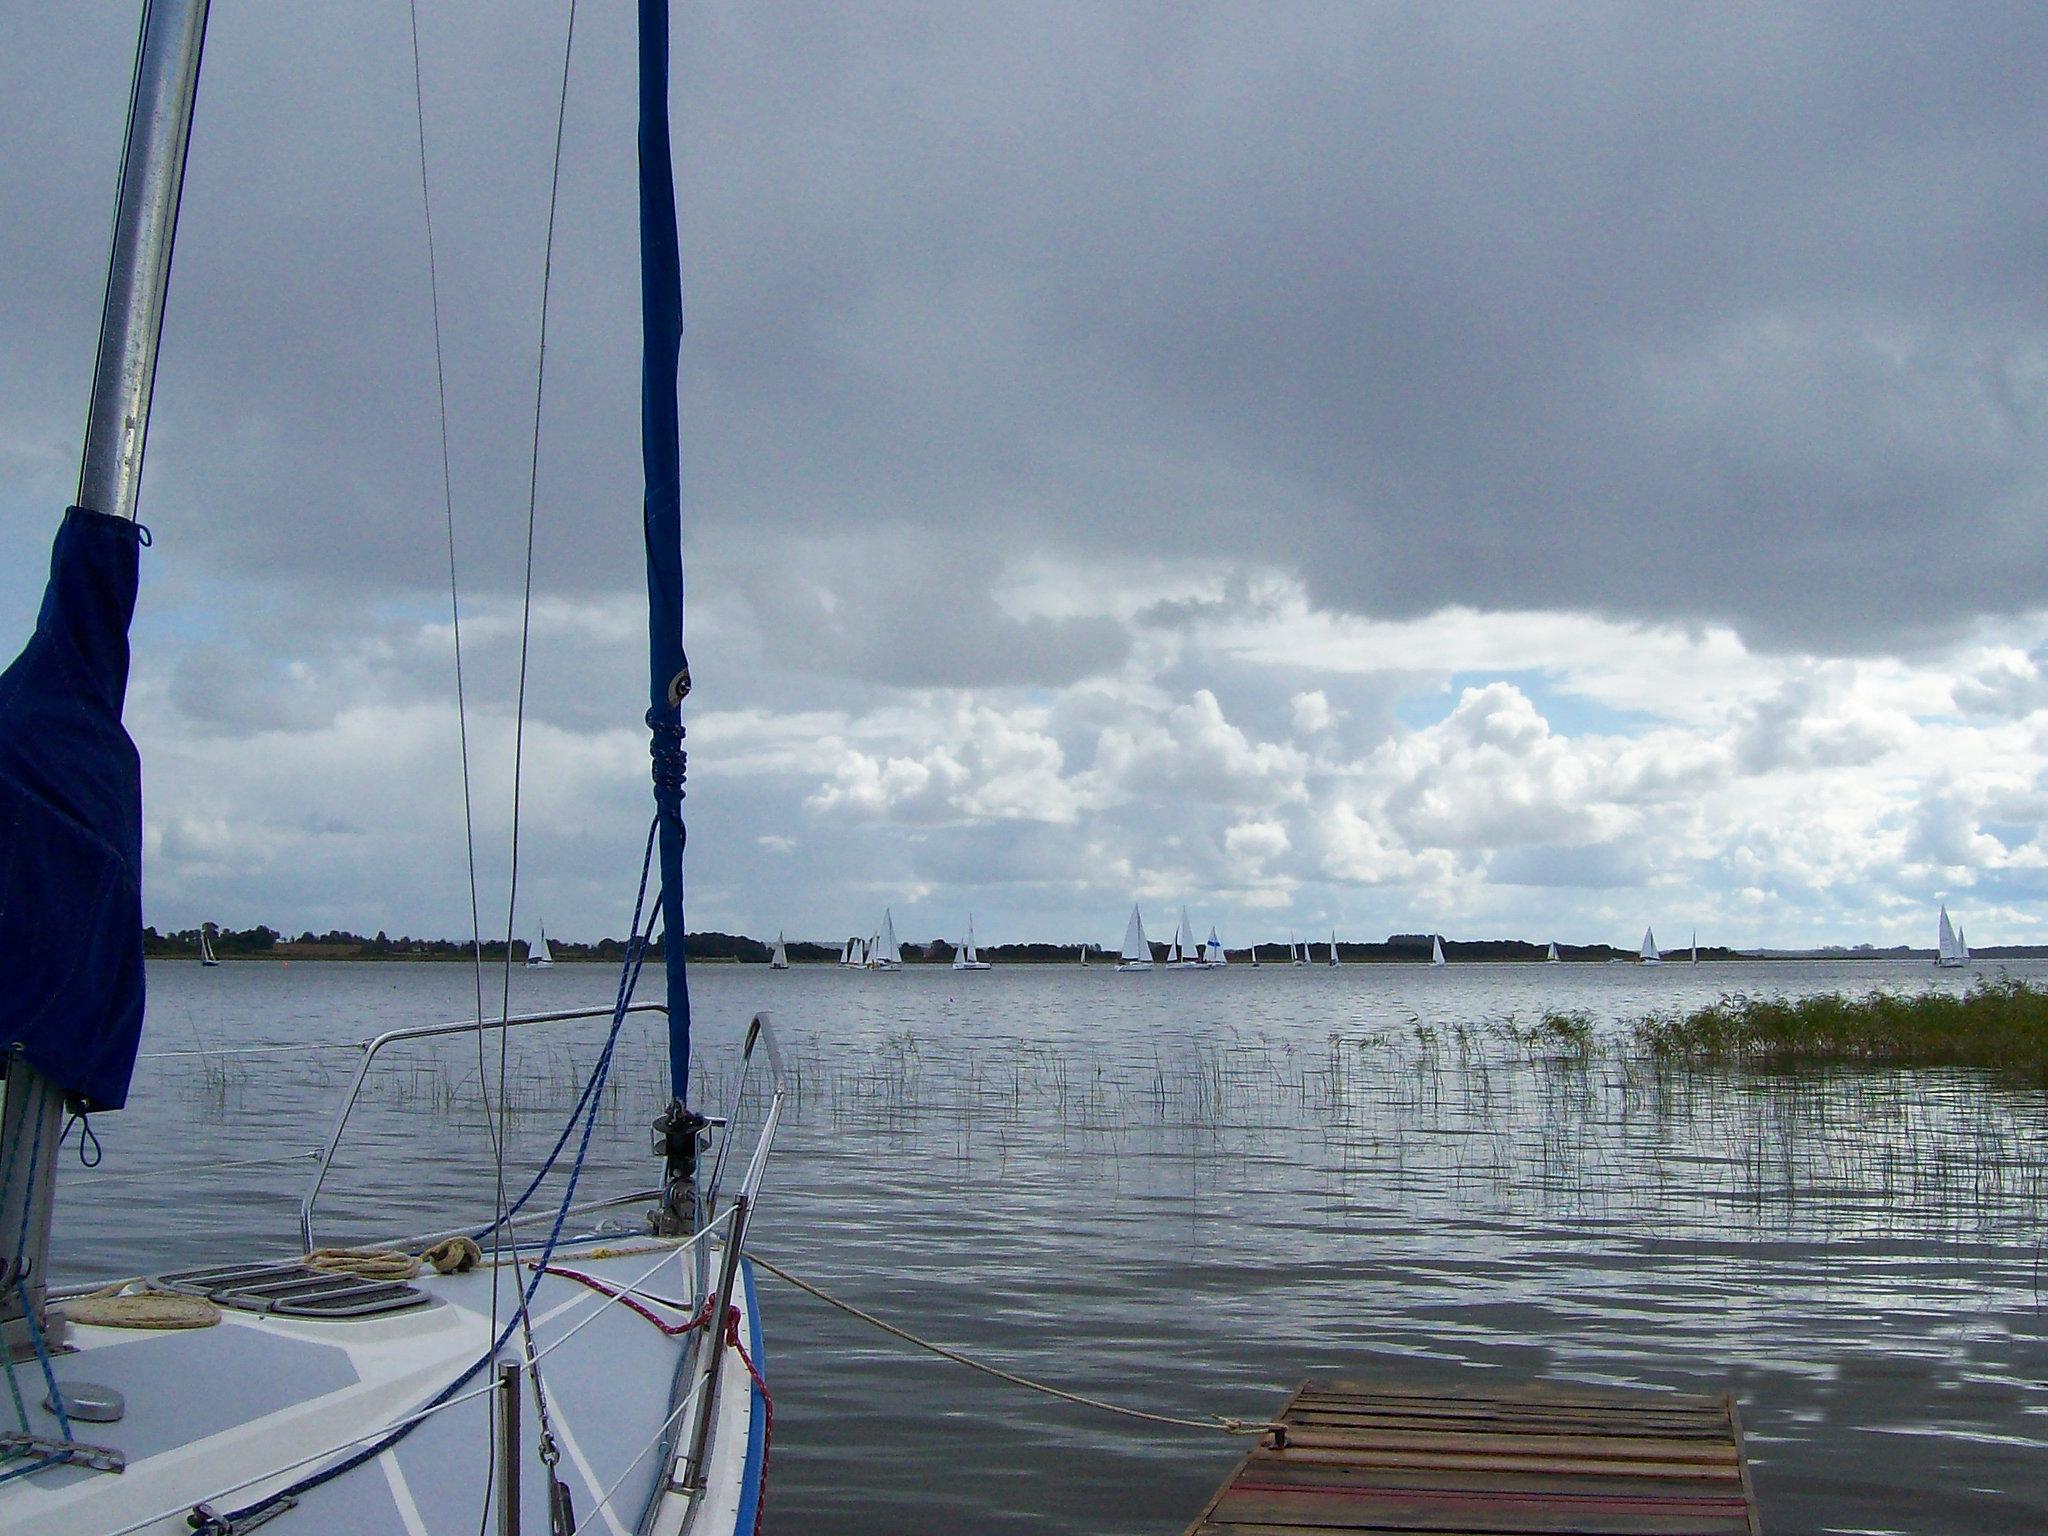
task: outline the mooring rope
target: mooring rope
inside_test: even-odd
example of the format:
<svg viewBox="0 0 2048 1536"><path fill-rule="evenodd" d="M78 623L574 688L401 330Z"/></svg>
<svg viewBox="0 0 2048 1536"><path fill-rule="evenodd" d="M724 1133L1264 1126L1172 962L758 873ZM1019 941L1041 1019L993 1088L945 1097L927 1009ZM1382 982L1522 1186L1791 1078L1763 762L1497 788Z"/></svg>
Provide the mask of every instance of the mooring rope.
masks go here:
<svg viewBox="0 0 2048 1536"><path fill-rule="evenodd" d="M1249 1436L1286 1428L1276 1421L1243 1419L1219 1414L1196 1418L1168 1415L1110 1402L1028 1378L920 1336L887 1321L800 1278L749 1247L746 1255L751 1261L797 1289L900 1340L981 1373L1017 1386L1074 1404L1125 1417L1173 1427Z"/></svg>

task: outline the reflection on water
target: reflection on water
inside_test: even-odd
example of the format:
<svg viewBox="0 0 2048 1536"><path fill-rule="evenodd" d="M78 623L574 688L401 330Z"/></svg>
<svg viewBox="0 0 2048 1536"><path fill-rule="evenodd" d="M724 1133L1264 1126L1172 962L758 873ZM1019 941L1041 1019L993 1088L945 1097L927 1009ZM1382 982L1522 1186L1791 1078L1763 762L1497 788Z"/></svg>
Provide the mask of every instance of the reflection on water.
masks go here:
<svg viewBox="0 0 2048 1536"><path fill-rule="evenodd" d="M1736 989L1966 985L1922 967L1710 966L1237 969L1219 976L1016 968L981 974L698 971L702 1097L722 1097L737 1031L754 1008L776 1014L791 1068L789 1115L755 1233L764 1252L854 1302L1024 1373L1164 1411L1257 1414L1311 1372L1443 1381L1500 1372L1738 1392L1770 1530L2032 1532L2048 1528L2048 1337L2041 1262L2048 1208L2048 1102L1954 1072L1777 1077L1662 1074L1599 1043L1582 1055L1530 1028L1547 1009L1582 1009L1606 1024ZM355 1063L351 1052L318 1047L461 1012L469 982L458 966L152 966L148 1052L289 1043L288 1052L152 1055L129 1110L101 1121L105 1166L65 1171L58 1237L64 1274L93 1277L294 1245L297 1200ZM1015 1392L899 1346L763 1278L776 1417L771 1530L1178 1531L1241 1451L1236 1442L1138 1426ZM320 1211L322 1239L362 1238L460 1221L487 1199L492 1165L478 1086L499 1081L498 1046L460 1038L396 1049L371 1075ZM503 1064L511 1161L530 1169L580 1087L598 1030L579 1026L513 1039ZM645 1125L664 1094L653 1028L634 1023L608 1090L587 1192L649 1182ZM607 1001L609 974L568 966L514 977L521 1007Z"/></svg>

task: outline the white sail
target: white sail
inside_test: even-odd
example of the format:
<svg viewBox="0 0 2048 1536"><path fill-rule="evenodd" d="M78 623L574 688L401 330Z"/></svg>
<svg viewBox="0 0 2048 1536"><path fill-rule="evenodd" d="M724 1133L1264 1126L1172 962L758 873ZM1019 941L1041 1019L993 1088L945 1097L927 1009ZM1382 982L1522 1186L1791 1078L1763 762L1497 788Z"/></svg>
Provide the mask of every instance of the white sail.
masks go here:
<svg viewBox="0 0 2048 1536"><path fill-rule="evenodd" d="M1960 960L1967 963L1971 958L1965 931L1958 926L1957 933L1957 948Z"/></svg>
<svg viewBox="0 0 2048 1536"><path fill-rule="evenodd" d="M1337 938L1335 930L1331 933L1329 958L1327 963L1330 968L1338 967L1341 963L1338 951Z"/></svg>
<svg viewBox="0 0 2048 1536"><path fill-rule="evenodd" d="M1213 925L1211 932L1202 950L1200 958L1205 965L1222 966L1228 963L1216 929Z"/></svg>
<svg viewBox="0 0 2048 1536"><path fill-rule="evenodd" d="M1254 969L1260 966L1257 943L1255 940L1249 947L1249 963Z"/></svg>
<svg viewBox="0 0 2048 1536"><path fill-rule="evenodd" d="M1557 946L1554 941L1549 943L1546 956L1546 963L1561 963L1561 958Z"/></svg>
<svg viewBox="0 0 2048 1536"><path fill-rule="evenodd" d="M199 959L202 966L216 966L220 963L212 945L207 929L202 927L199 932Z"/></svg>
<svg viewBox="0 0 2048 1536"><path fill-rule="evenodd" d="M969 913L966 934L963 944L956 949L951 968L957 971L991 969L989 963L980 960L976 952L972 914Z"/></svg>
<svg viewBox="0 0 2048 1536"><path fill-rule="evenodd" d="M1081 967L1085 968L1088 963L1088 955L1090 947L1088 941L1083 941L1080 946L1080 956L1079 963Z"/></svg>
<svg viewBox="0 0 2048 1536"><path fill-rule="evenodd" d="M842 966L850 965L851 959L852 940L843 943L839 956L838 964Z"/></svg>
<svg viewBox="0 0 2048 1536"><path fill-rule="evenodd" d="M1127 927L1121 953L1119 970L1151 970L1153 962L1150 949L1144 930L1139 908L1135 903Z"/></svg>
<svg viewBox="0 0 2048 1536"><path fill-rule="evenodd" d="M872 969L893 970L901 968L902 962L899 945L894 931L892 910L885 907L884 922L870 949L870 962Z"/></svg>
<svg viewBox="0 0 2048 1536"><path fill-rule="evenodd" d="M1445 954L1439 936L1432 936L1432 950L1430 962L1431 967L1442 967L1447 963Z"/></svg>
<svg viewBox="0 0 2048 1536"><path fill-rule="evenodd" d="M1661 963L1661 956L1657 947L1652 928L1647 927L1639 952L1639 959L1642 963L1651 964Z"/></svg>
<svg viewBox="0 0 2048 1536"><path fill-rule="evenodd" d="M543 924L540 928L537 941L530 949L525 963L528 967L541 968L553 967L554 962Z"/></svg>
<svg viewBox="0 0 2048 1536"><path fill-rule="evenodd" d="M770 963L771 969L784 970L789 969L789 964L784 936L779 932Z"/></svg>
<svg viewBox="0 0 2048 1536"><path fill-rule="evenodd" d="M1696 927L1692 932L1690 946L1690 963L1696 966L1699 962L1699 957L1697 941L1697 932Z"/></svg>

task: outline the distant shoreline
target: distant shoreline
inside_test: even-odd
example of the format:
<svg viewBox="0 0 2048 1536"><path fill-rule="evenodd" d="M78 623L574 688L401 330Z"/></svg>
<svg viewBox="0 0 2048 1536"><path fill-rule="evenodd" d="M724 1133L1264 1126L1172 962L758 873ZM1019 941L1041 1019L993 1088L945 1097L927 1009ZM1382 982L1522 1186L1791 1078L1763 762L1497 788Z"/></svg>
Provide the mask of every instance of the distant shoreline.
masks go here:
<svg viewBox="0 0 2048 1536"><path fill-rule="evenodd" d="M222 951L216 957L223 963L360 963L412 965L469 964L473 956L465 952L376 952L335 945L282 943L260 951ZM1935 951L1785 951L1749 952L1702 949L1700 964L1762 965L1781 963L1841 962L1933 965ZM1387 954L1383 945L1360 944L1354 956L1351 946L1340 945L1341 966L1428 966L1428 954ZM1062 966L1080 969L1078 948L1054 955L1005 955L1000 948L980 947L981 957L1001 966ZM1459 945L1446 944L1449 965L1527 966L1548 964L1543 955L1458 954ZM521 969L616 967L623 955L587 954L564 955L558 942L553 967L527 967L523 954L515 951L511 963ZM1973 952L1972 964L2048 959L2048 946L2011 946ZM689 964L767 967L771 946L762 944L760 955L688 953ZM1557 963L1565 965L1640 965L1635 955L1617 951L1612 954L1563 954ZM162 943L145 948L145 959L196 961L197 946ZM861 969L840 966L835 952L821 956L790 956L790 968ZM905 954L904 968L951 969L951 955L914 957ZM1088 968L1115 969L1118 956L1090 949ZM1282 944L1273 946L1280 958L1260 958L1258 968L1293 969ZM504 965L503 944L484 956L486 966ZM1232 968L1252 968L1244 950L1230 953ZM1691 969L1686 954L1663 960L1665 966ZM1326 959L1315 959L1306 969L1329 969Z"/></svg>

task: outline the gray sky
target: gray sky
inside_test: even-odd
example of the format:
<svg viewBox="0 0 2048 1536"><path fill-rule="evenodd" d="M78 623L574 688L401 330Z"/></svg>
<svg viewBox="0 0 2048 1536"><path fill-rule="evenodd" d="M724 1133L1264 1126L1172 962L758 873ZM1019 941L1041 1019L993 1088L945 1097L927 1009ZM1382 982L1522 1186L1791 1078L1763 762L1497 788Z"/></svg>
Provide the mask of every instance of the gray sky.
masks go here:
<svg viewBox="0 0 2048 1536"><path fill-rule="evenodd" d="M2044 306L2045 14L2033 6L718 6L679 9L674 93L689 316L683 371L692 655L692 926L837 937L894 903L906 937L956 931L971 906L982 937L1117 938L1130 901L1193 908L1230 938L1417 930L1632 941L1645 923L1729 943L1931 939L1933 902L1946 897L1979 942L2044 939ZM219 4L205 68L143 500L152 527L130 720L146 755L149 920L459 932L466 922L431 342L404 7ZM571 937L623 929L647 797L641 732L631 8L593 2L579 15L564 161L542 450L522 910ZM487 909L500 909L540 257L563 12L422 2L424 60ZM0 480L0 622L20 636L75 468L132 45L132 5L12 6L0 61Z"/></svg>

